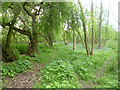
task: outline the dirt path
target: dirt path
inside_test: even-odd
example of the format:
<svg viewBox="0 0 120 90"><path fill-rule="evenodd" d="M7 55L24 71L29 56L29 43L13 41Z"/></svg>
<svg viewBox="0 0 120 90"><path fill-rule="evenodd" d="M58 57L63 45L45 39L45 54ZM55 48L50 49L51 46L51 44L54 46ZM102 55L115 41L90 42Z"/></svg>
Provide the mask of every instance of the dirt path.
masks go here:
<svg viewBox="0 0 120 90"><path fill-rule="evenodd" d="M33 88L33 85L37 82L41 80L40 70L44 68L44 64L40 64L32 61L33 65L32 63L32 68L31 72L28 72L22 73L12 78L11 77L7 78L6 78L2 81L7 84L3 84L3 88Z"/></svg>

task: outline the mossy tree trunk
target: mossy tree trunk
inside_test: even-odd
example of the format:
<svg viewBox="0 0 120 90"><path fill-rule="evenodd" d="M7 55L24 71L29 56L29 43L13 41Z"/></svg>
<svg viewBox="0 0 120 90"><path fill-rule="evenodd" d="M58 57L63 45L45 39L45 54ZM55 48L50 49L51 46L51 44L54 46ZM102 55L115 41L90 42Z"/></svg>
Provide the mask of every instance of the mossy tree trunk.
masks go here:
<svg viewBox="0 0 120 90"><path fill-rule="evenodd" d="M19 5L18 7L14 9L14 16L13 20L9 23L9 30L7 36L6 41L2 46L3 54L2 52L3 57L2 55L4 61L9 62L11 62L17 59L17 55L13 49L11 47L12 40L13 30L15 24L19 14L20 14L20 13L22 9Z"/></svg>
<svg viewBox="0 0 120 90"><path fill-rule="evenodd" d="M37 27L36 24L36 16L32 16L32 33L29 38L30 40L30 41L28 49L28 55L32 55L38 52L38 31L36 27Z"/></svg>

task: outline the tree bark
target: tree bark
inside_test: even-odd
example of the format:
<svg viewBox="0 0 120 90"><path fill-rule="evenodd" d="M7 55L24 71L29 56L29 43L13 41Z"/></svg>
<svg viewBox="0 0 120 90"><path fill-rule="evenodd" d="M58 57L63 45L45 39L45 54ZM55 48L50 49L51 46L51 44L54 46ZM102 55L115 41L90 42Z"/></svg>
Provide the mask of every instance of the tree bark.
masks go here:
<svg viewBox="0 0 120 90"><path fill-rule="evenodd" d="M3 52L3 60L7 62L11 62L17 59L17 57L16 53L12 50L10 45L11 45L12 38L14 25L16 21L18 16L20 13L22 9L22 8L18 6L18 8L16 8L14 12L15 12L14 15L14 17L9 26L9 30L7 36L6 41L2 48Z"/></svg>
<svg viewBox="0 0 120 90"><path fill-rule="evenodd" d="M91 0L91 5L92 3L91 8L91 12L92 24L92 45L91 43L92 46L91 51L91 55L94 55L94 22L93 17L94 19L93 10L93 0Z"/></svg>
<svg viewBox="0 0 120 90"><path fill-rule="evenodd" d="M53 45L53 40L51 36L52 34L51 35L47 34L46 38L45 36L47 42L50 48L51 47L52 49Z"/></svg>
<svg viewBox="0 0 120 90"><path fill-rule="evenodd" d="M104 42L104 46L105 46L107 38L108 27L109 21L109 10L108 13L108 17L106 27L105 38Z"/></svg>
<svg viewBox="0 0 120 90"><path fill-rule="evenodd" d="M102 32L101 28L102 24L102 11L103 13L102 8L103 10L102 5L102 0L101 2L100 14L99 19L100 19L99 26L99 44L98 48L101 49L102 47Z"/></svg>
<svg viewBox="0 0 120 90"><path fill-rule="evenodd" d="M67 35L67 31L64 31L63 35L63 39L66 46L68 44Z"/></svg>
<svg viewBox="0 0 120 90"><path fill-rule="evenodd" d="M38 52L38 31L36 27L37 27L36 24L36 16L32 16L32 33L29 37L30 41L28 49L28 55L32 55L31 56L36 53Z"/></svg>
<svg viewBox="0 0 120 90"><path fill-rule="evenodd" d="M73 50L77 49L76 48L76 39L75 30L73 30Z"/></svg>
<svg viewBox="0 0 120 90"><path fill-rule="evenodd" d="M82 37L82 36L78 30L77 33L78 31L78 35L79 35L81 40L80 40L83 46L86 46L84 45L84 41Z"/></svg>
<svg viewBox="0 0 120 90"><path fill-rule="evenodd" d="M23 8L28 15L32 18L32 32L30 36L29 35L30 42L28 48L28 55L32 56L36 53L38 52L38 34L39 34L36 23L36 16L38 15L37 12L38 12L36 9L35 13L33 13L24 6L28 3L26 2L23 6ZM40 12L41 7L39 10Z"/></svg>
<svg viewBox="0 0 120 90"><path fill-rule="evenodd" d="M90 55L90 51L88 43L88 40L86 28L85 18L83 8L79 0L78 1L81 11L81 18L83 26L84 32L84 39L86 51L88 56Z"/></svg>

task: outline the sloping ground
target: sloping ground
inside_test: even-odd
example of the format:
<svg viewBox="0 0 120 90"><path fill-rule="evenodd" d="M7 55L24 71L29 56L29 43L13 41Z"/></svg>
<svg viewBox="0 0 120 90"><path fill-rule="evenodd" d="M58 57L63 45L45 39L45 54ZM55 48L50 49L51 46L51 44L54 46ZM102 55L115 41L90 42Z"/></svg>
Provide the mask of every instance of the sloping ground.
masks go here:
<svg viewBox="0 0 120 90"><path fill-rule="evenodd" d="M12 78L10 77L4 79L3 81L4 83L2 87L5 88L33 88L33 86L36 82L40 81L41 77L40 73L39 73L41 69L45 68L44 67L44 64L39 64L35 62L32 61L33 65L32 63L32 71L28 72L22 73Z"/></svg>

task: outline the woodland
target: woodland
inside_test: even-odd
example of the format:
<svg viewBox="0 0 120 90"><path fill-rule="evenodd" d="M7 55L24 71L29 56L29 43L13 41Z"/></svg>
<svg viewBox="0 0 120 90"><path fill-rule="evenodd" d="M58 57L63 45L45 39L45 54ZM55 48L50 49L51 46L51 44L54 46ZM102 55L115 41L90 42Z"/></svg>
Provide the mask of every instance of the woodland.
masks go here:
<svg viewBox="0 0 120 90"><path fill-rule="evenodd" d="M1 5L0 15L2 15L0 18L0 25L2 29L0 37L0 45L1 49L0 53L3 55L0 55L1 61L0 60L1 67L0 65L1 73L1 84L0 84L2 88L118 88L118 32L113 25L109 24L110 22L109 18L110 14L110 10L103 7L103 2L99 2L99 6L95 6L95 3L91 0L91 5L90 3L89 9L85 7L82 2L78 0L78 4L72 1L70 2L3 2Z"/></svg>

